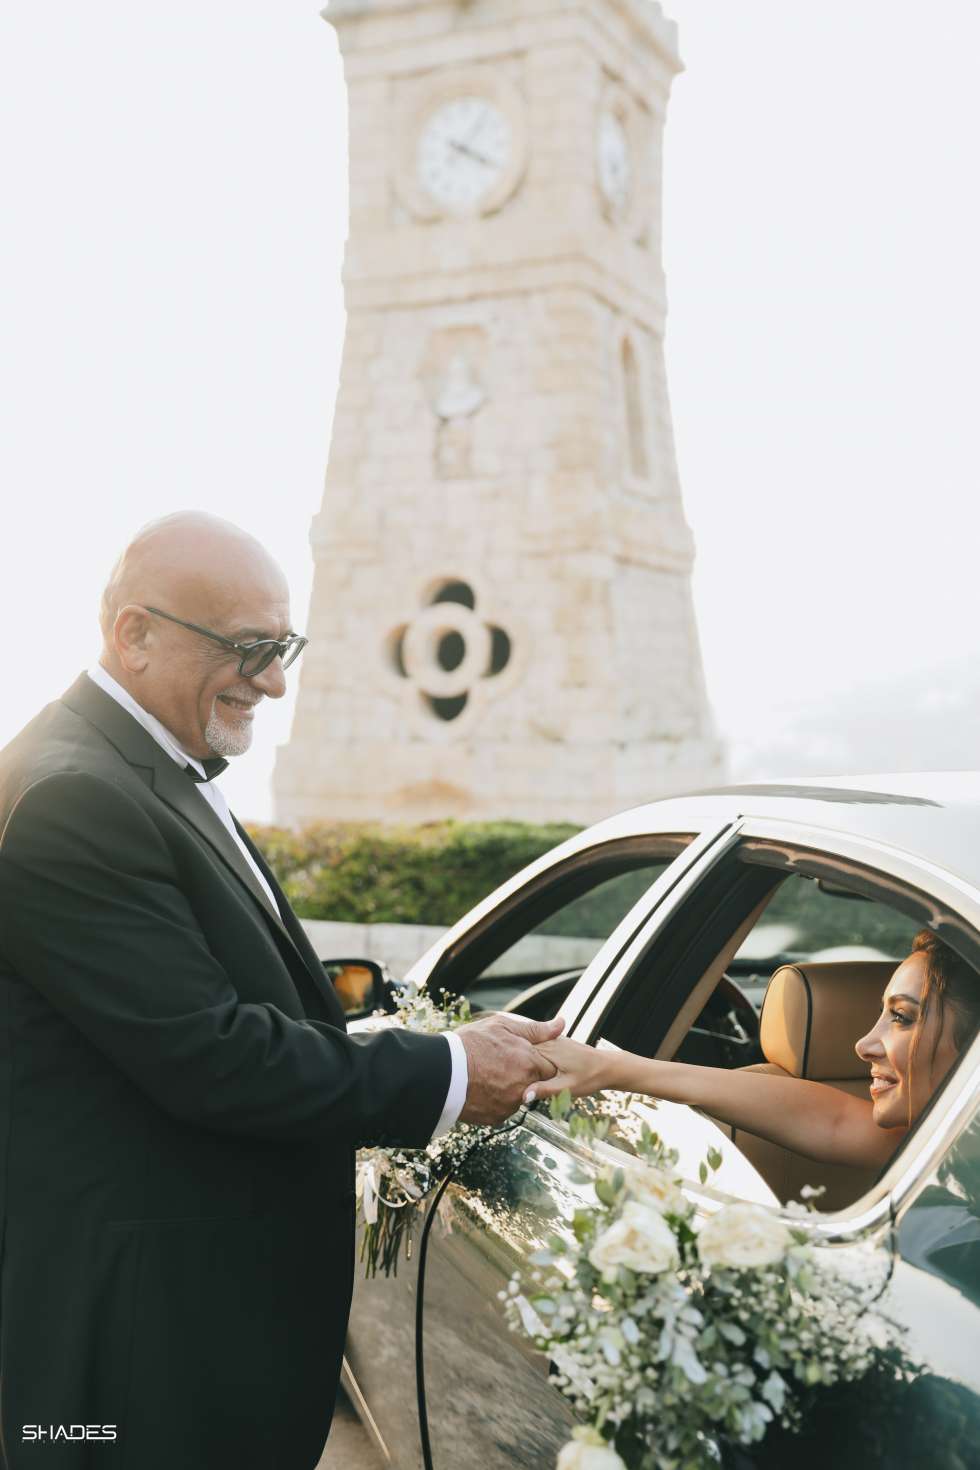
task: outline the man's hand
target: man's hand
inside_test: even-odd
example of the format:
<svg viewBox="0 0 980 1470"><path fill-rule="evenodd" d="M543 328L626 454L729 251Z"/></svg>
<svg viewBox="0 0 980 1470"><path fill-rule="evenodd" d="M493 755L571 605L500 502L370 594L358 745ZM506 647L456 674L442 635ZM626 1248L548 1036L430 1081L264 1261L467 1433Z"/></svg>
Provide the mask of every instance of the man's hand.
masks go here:
<svg viewBox="0 0 980 1470"><path fill-rule="evenodd" d="M466 1049L468 1069L468 1092L459 1120L472 1124L487 1125L500 1123L520 1107L525 1090L536 1082L553 1076L557 1068L536 1049L539 1044L558 1038L565 1023L561 1016L546 1022L534 1022L513 1014L495 1014L460 1027L456 1033Z"/></svg>

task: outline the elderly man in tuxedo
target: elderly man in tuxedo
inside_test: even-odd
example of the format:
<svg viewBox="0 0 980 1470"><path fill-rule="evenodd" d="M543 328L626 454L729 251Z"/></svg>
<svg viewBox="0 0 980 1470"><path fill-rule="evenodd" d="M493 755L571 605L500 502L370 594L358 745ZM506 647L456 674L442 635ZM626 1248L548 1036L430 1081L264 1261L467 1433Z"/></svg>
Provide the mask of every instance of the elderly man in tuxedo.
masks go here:
<svg viewBox="0 0 980 1470"><path fill-rule="evenodd" d="M262 700L284 694L284 670L305 642L293 633L283 574L256 540L224 522L188 512L146 527L118 561L102 601L102 658L0 754L0 1128L3 1246L0 1303L0 1446L7 1467L118 1466L134 1470L314 1470L329 1429L352 1287L354 1150L360 1144L400 1142L417 1148L458 1119L493 1123L515 1110L527 1085L555 1070L534 1048L561 1029L504 1017L479 1020L447 1038L387 1032L348 1038L340 1005L273 875L211 781L230 758L246 753Z"/></svg>

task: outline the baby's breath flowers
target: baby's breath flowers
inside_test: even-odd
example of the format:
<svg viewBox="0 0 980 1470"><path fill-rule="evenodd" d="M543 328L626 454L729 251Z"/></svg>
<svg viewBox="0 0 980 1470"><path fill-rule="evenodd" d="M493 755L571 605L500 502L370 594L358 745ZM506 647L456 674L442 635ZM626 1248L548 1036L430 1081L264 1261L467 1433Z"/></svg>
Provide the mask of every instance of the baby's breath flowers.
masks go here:
<svg viewBox="0 0 980 1470"><path fill-rule="evenodd" d="M797 1430L809 1400L820 1388L859 1379L886 1354L896 1377L904 1368L891 1328L878 1318L870 1331L866 1296L858 1282L820 1262L804 1232L757 1205L738 1203L722 1207L700 1227L676 1171L677 1157L645 1126L636 1148L644 1163L631 1159L595 1178L596 1206L575 1212L573 1245L560 1235L530 1259L533 1272L528 1283L515 1276L501 1296L511 1328L532 1338L556 1366L556 1383L584 1422L558 1456L558 1470L696 1470L719 1466L726 1446L757 1444L773 1424ZM589 1137L592 1122L574 1113L576 1136ZM702 1169L702 1181L722 1163L714 1149ZM553 1115L562 1116L571 1108L567 1094L552 1104Z"/></svg>
<svg viewBox="0 0 980 1470"><path fill-rule="evenodd" d="M415 1221L428 1196L448 1174L452 1173L482 1139L489 1139L496 1130L459 1124L423 1149L375 1148L359 1151L355 1192L364 1226L360 1251L367 1277L373 1277L380 1268L386 1276L395 1274L402 1251L410 1259ZM410 983L400 986L398 1010L387 1021L417 1032L436 1034L452 1030L472 1019L468 1002L462 996L441 1006L425 991Z"/></svg>

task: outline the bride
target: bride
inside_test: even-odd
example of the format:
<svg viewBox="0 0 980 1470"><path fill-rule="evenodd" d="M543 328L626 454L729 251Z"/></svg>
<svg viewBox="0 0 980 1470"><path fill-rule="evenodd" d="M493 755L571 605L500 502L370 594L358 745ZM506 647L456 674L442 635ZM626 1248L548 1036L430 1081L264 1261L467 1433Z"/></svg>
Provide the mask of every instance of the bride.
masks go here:
<svg viewBox="0 0 980 1470"><path fill-rule="evenodd" d="M557 1069L554 1077L535 1083L525 1095L525 1103L569 1090L576 1097L607 1089L638 1093L697 1107L726 1122L814 1160L876 1168L885 1165L980 1027L980 976L928 929L915 936L909 956L897 967L883 994L881 1013L874 1027L854 1044L859 1057L870 1066L869 1099L859 1098L826 1084L791 1077L654 1060L625 1051L593 1048L561 1037L539 1047Z"/></svg>

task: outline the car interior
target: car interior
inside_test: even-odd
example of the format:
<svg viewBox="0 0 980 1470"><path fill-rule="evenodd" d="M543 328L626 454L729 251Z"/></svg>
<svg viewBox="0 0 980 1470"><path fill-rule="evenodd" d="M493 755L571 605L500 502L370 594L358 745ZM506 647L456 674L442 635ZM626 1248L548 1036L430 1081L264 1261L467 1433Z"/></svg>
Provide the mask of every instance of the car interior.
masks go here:
<svg viewBox="0 0 980 1470"><path fill-rule="evenodd" d="M819 1081L859 1096L868 1095L868 1068L854 1051L854 1041L870 1029L879 1014L881 995L895 967L894 959L785 964L776 969L767 987L761 1013L758 1043L764 1060L746 1065L745 1070ZM822 1209L840 1209L862 1195L874 1182L875 1171L812 1161L764 1139L715 1120L783 1202L798 1198L803 1185L823 1187Z"/></svg>

